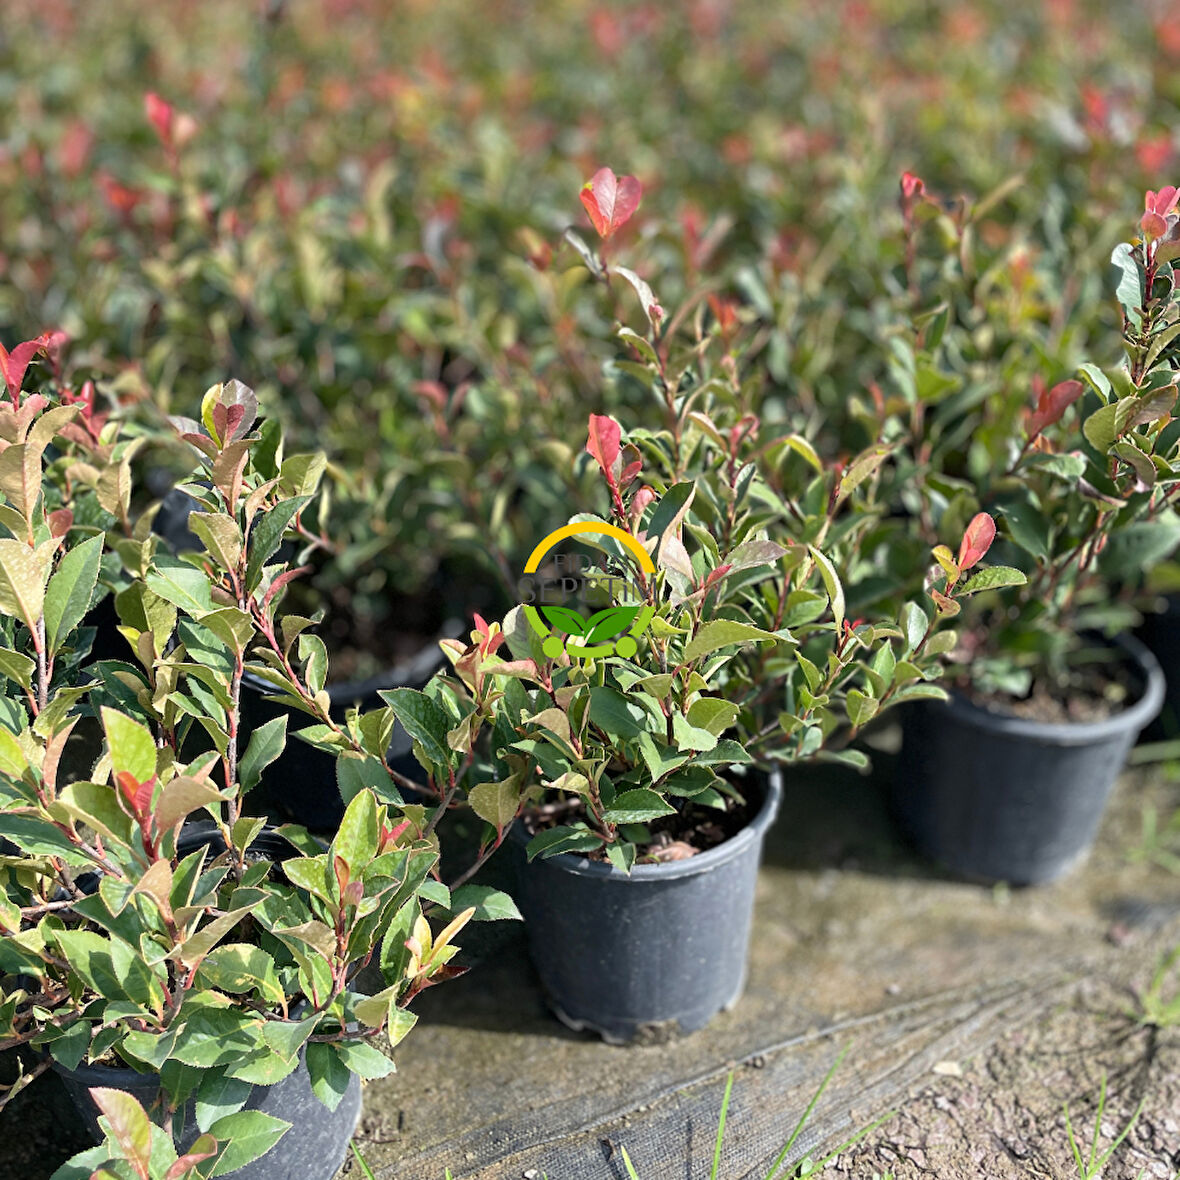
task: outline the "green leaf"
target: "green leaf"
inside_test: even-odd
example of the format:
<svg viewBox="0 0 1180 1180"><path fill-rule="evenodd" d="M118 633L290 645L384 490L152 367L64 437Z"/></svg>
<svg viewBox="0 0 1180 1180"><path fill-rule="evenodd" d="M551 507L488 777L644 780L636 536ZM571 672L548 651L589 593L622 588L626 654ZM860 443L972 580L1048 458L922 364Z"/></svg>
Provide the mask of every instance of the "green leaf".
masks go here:
<svg viewBox="0 0 1180 1180"><path fill-rule="evenodd" d="M468 802L475 814L500 831L515 819L522 797L520 785L516 779L511 778L505 781L478 784L468 792Z"/></svg>
<svg viewBox="0 0 1180 1180"><path fill-rule="evenodd" d="M1121 403L1116 401L1102 407L1086 418L1083 424L1083 435L1100 454L1105 455L1118 436L1117 420Z"/></svg>
<svg viewBox="0 0 1180 1180"><path fill-rule="evenodd" d="M1144 301L1145 277L1141 266L1134 256L1132 244L1123 241L1114 248L1110 261L1116 269L1118 276L1116 296L1131 321L1138 327L1142 323L1141 310Z"/></svg>
<svg viewBox="0 0 1180 1180"><path fill-rule="evenodd" d="M372 789L381 802L401 806L403 802L402 796L393 783L388 772L378 758L372 755L362 755L352 750L339 752L336 762L336 780L341 797L346 806L361 790Z"/></svg>
<svg viewBox="0 0 1180 1180"><path fill-rule="evenodd" d="M608 735L625 740L638 736L646 727L648 715L643 707L627 698L623 693L612 687L603 685L590 687L589 720Z"/></svg>
<svg viewBox="0 0 1180 1180"><path fill-rule="evenodd" d="M342 858L348 866L351 876L355 879L376 855L380 837L375 795L368 791L363 791L356 795L346 808L336 835L332 843L331 854Z"/></svg>
<svg viewBox="0 0 1180 1180"><path fill-rule="evenodd" d="M203 571L175 559L158 556L155 568L147 573L145 580L148 588L162 598L194 617L213 611L217 605L212 598L209 579Z"/></svg>
<svg viewBox="0 0 1180 1180"><path fill-rule="evenodd" d="M449 908L452 913L460 913L469 908L474 908L473 920L480 921L511 920L523 920L515 902L508 894L488 886L468 884L453 891Z"/></svg>
<svg viewBox="0 0 1180 1180"><path fill-rule="evenodd" d="M559 826L537 834L528 844L526 850L526 857L530 862L538 856L547 857L564 853L590 852L602 846L602 838L591 831L584 825L579 826Z"/></svg>
<svg viewBox="0 0 1180 1180"><path fill-rule="evenodd" d="M286 743L287 714L283 713L255 729L251 735L248 744L239 764L239 777L243 793L247 792L257 785L265 768L273 763L282 753Z"/></svg>
<svg viewBox="0 0 1180 1180"><path fill-rule="evenodd" d="M856 689L850 689L847 694L846 701L846 710L850 721L855 728L859 728L868 723L877 713L879 706L878 701Z"/></svg>
<svg viewBox="0 0 1180 1180"><path fill-rule="evenodd" d="M837 630L841 629L845 616L845 605L844 592L838 574L828 558L813 546L808 546L809 551L819 570L829 597L830 604Z"/></svg>
<svg viewBox="0 0 1180 1180"><path fill-rule="evenodd" d="M214 1122L241 1109L254 1089L248 1082L226 1076L223 1070L211 1070L204 1071L195 1096L195 1110L198 1129L207 1133Z"/></svg>
<svg viewBox="0 0 1180 1180"><path fill-rule="evenodd" d="M902 608L900 618L900 625L906 639L907 651L912 652L921 642L927 630L930 620L920 605L913 602L907 602Z"/></svg>
<svg viewBox="0 0 1180 1180"><path fill-rule="evenodd" d="M233 517L223 513L191 512L188 518L189 528L205 545L210 555L223 570L236 572L241 556L243 542L241 530Z"/></svg>
<svg viewBox="0 0 1180 1180"><path fill-rule="evenodd" d="M686 716L688 723L694 727L703 729L718 737L735 722L740 710L738 706L730 701L714 697L701 697L692 703Z"/></svg>
<svg viewBox="0 0 1180 1180"><path fill-rule="evenodd" d="M448 767L452 760L447 741L447 735L452 726L449 718L440 705L423 693L409 688L399 688L394 690L382 691L378 694L394 711L409 735L422 750L430 763L442 767Z"/></svg>
<svg viewBox="0 0 1180 1180"><path fill-rule="evenodd" d="M395 1072L395 1063L371 1044L358 1041L345 1041L331 1046L350 1072L368 1080L384 1077Z"/></svg>
<svg viewBox="0 0 1180 1180"><path fill-rule="evenodd" d="M0 613L20 619L31 631L35 631L43 610L47 581L49 576L51 556L48 550L34 549L20 541L0 538Z"/></svg>
<svg viewBox="0 0 1180 1180"><path fill-rule="evenodd" d="M104 705L101 709L101 715L113 769L116 773L129 772L140 784L155 776L157 751L153 737L148 729L131 718Z"/></svg>
<svg viewBox="0 0 1180 1180"><path fill-rule="evenodd" d="M727 646L738 645L760 641L773 641L782 640L780 636L751 625L727 619L715 619L704 626L686 646L683 656L685 663L699 659Z"/></svg>
<svg viewBox="0 0 1180 1180"><path fill-rule="evenodd" d="M290 1127L290 1123L257 1110L243 1110L220 1118L209 1128L209 1133L224 1147L210 1176L214 1177L223 1176L242 1168L262 1156L276 1144Z"/></svg>
<svg viewBox="0 0 1180 1180"><path fill-rule="evenodd" d="M44 607L47 646L52 654L59 651L64 640L79 624L89 609L100 569L104 537L100 534L83 542L65 554L47 585Z"/></svg>
<svg viewBox="0 0 1180 1180"><path fill-rule="evenodd" d="M335 1110L347 1091L352 1076L348 1068L327 1042L313 1042L307 1045L306 1062L313 1092L319 1101L330 1110Z"/></svg>
<svg viewBox="0 0 1180 1180"><path fill-rule="evenodd" d="M274 961L271 956L261 949L247 944L233 943L218 946L202 961L197 978L204 985L225 992L241 994L256 990L266 1003L281 1006L286 998L283 988L279 984Z"/></svg>
<svg viewBox="0 0 1180 1180"><path fill-rule="evenodd" d="M309 494L281 501L265 514L256 519L250 531L246 581L247 589L252 592L258 586L264 566L277 551L285 533L295 516L312 498Z"/></svg>
<svg viewBox="0 0 1180 1180"><path fill-rule="evenodd" d="M1000 566L992 566L977 573L959 588L958 595L968 595L983 591L1027 584L1026 575L1021 571L1012 567Z"/></svg>
<svg viewBox="0 0 1180 1180"><path fill-rule="evenodd" d="M242 656L255 636L255 626L251 615L235 607L227 606L200 615L198 622L218 637L235 655Z"/></svg>
<svg viewBox="0 0 1180 1180"><path fill-rule="evenodd" d="M638 788L621 792L604 812L605 819L614 824L642 823L674 813L675 809L668 804L657 792L648 788Z"/></svg>
<svg viewBox="0 0 1180 1180"><path fill-rule="evenodd" d="M672 710L673 734L678 750L692 752L705 752L713 749L717 743L717 738L710 730L694 726L677 710Z"/></svg>
<svg viewBox="0 0 1180 1180"><path fill-rule="evenodd" d="M36 665L33 659L21 653L5 648L0 648L0 672L22 687L30 689Z"/></svg>

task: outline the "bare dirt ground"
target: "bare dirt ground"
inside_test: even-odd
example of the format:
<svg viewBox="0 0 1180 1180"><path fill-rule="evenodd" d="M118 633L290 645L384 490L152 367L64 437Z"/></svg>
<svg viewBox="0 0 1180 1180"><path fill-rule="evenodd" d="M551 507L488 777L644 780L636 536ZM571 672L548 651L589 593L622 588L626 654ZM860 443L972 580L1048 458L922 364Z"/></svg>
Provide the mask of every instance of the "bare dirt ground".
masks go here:
<svg viewBox="0 0 1180 1180"><path fill-rule="evenodd" d="M1100 1126L1099 1155L1116 1139L1142 1102L1142 1112L1132 1132L1102 1171L1103 1180L1171 1178L1180 1170L1180 1029L1146 1028L1128 1015L1135 999L1126 987L1096 978L1080 984L1069 1001L1000 1040L991 1050L963 1066L961 1077L936 1075L915 1090L890 1120L862 1144L841 1156L829 1174L860 1179L891 1172L898 1178L936 1177L940 1180L1076 1180L1080 1172L1070 1150L1064 1107L1068 1101L1073 1128L1084 1155L1089 1152L1104 1074L1108 1089Z"/></svg>

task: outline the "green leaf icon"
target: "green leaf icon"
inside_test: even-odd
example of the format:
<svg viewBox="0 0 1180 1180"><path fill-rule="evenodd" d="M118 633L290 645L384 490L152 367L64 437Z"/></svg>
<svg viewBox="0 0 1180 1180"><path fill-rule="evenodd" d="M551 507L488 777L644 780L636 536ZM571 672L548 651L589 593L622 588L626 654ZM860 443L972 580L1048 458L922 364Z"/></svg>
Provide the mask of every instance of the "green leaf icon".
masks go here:
<svg viewBox="0 0 1180 1180"><path fill-rule="evenodd" d="M595 613L585 623L584 641L587 645L606 641L626 630L634 621L639 611L639 606L615 606Z"/></svg>
<svg viewBox="0 0 1180 1180"><path fill-rule="evenodd" d="M587 623L578 612L566 607L554 606L540 606L541 613L552 627L570 636L582 636Z"/></svg>

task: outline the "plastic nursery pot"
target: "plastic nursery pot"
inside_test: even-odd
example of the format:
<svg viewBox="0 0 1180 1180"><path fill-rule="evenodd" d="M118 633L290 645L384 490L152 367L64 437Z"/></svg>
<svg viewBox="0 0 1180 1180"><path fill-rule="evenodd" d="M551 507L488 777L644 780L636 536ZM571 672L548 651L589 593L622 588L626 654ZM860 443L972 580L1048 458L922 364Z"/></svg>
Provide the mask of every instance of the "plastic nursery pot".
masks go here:
<svg viewBox="0 0 1180 1180"><path fill-rule="evenodd" d="M989 711L954 693L948 702L921 702L907 707L903 722L903 748L892 790L893 809L901 825L921 852L961 877L988 882L1003 881L1019 885L1043 883L1062 876L1083 860L1093 843L1111 790L1139 733L1158 712L1164 697L1164 677L1156 660L1142 644L1129 636L1117 640L1140 679L1140 694L1132 705L1110 718L1090 723L1050 724Z"/></svg>
<svg viewBox="0 0 1180 1180"><path fill-rule="evenodd" d="M1157 659L1163 670L1166 681L1165 699L1159 716L1146 728L1145 735L1149 740L1169 740L1180 736L1180 596L1170 595L1164 601L1165 607L1161 612L1145 614L1142 624L1136 634Z"/></svg>
<svg viewBox="0 0 1180 1180"><path fill-rule="evenodd" d="M245 805L249 812L292 821L314 831L332 831L339 825L345 807L337 786L335 755L313 747L293 735L314 723L311 716L264 698L274 690L263 681L248 674L242 681L241 704L241 741L243 750L252 731L276 717L287 714L287 743L280 757L266 768L258 786L246 796ZM328 684L331 717L342 723L350 707L370 710L385 706L377 693L399 687L422 688L445 659L437 643L433 641L414 658L369 681ZM387 758L394 769L413 779L422 773L412 754L412 740L398 721L394 727Z"/></svg>
<svg viewBox="0 0 1180 1180"><path fill-rule="evenodd" d="M346 1091L335 1111L330 1111L314 1095L302 1050L298 1067L284 1079L269 1087L254 1087L244 1109L257 1110L292 1124L272 1150L250 1164L226 1174L238 1180L331 1180L342 1163L361 1113L360 1077L353 1075ZM148 1109L160 1093L158 1075L138 1073L128 1068L84 1064L70 1071L55 1062L53 1067L96 1142L102 1140L97 1121L99 1112L88 1091L93 1087L107 1087L130 1092ZM186 1150L200 1134L195 1118L195 1100L190 1099L183 1109L183 1116L174 1122L174 1135L178 1150Z"/></svg>
<svg viewBox="0 0 1180 1180"><path fill-rule="evenodd" d="M750 776L745 782L755 814L749 824L725 843L686 860L634 867L629 875L608 864L569 854L528 862L523 852L528 837L517 824L511 833L519 873L516 899L525 919L531 955L552 1011L570 1028L594 1031L609 1043L663 1039L702 1028L718 1011L734 1006L744 989L756 881L765 835L777 814L783 790L779 773Z"/></svg>
<svg viewBox="0 0 1180 1180"><path fill-rule="evenodd" d="M360 1117L362 1100L359 1076L352 1075L345 1093L335 1111L331 1111L314 1096L302 1049L298 1067L282 1081L268 1087L254 1086L244 1109L260 1111L292 1124L274 1148L259 1159L226 1175L242 1180L330 1180L341 1165ZM84 1064L70 1071L55 1061L53 1067L96 1143L103 1139L97 1123L99 1112L88 1091L93 1087L108 1087L130 1092L148 1109L157 1098L160 1084L158 1074L142 1074L128 1067ZM178 841L178 853L183 857L207 843L214 854L224 851L224 843L211 823L195 823L185 828ZM179 1150L186 1150L200 1134L195 1115L195 1099L190 1099L174 1123L174 1139ZM250 852L269 857L290 856L294 850L282 837L265 829L250 847Z"/></svg>

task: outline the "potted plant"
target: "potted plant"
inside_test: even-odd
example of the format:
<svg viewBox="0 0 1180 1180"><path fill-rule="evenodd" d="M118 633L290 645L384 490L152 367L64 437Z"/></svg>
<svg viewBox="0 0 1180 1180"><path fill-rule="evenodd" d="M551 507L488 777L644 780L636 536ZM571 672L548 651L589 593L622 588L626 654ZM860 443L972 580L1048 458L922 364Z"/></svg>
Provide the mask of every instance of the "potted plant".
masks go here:
<svg viewBox="0 0 1180 1180"><path fill-rule="evenodd" d="M26 1046L39 1056L4 1099L49 1067L59 1072L89 1123L108 1140L64 1167L60 1177L86 1176L112 1162L114 1175L184 1175L186 1168L252 1177L334 1174L359 1114L359 1077L379 1077L393 1069L387 1053L414 1024L405 1005L424 988L458 973L453 938L472 916L514 916L509 901L483 889L468 906L437 881L439 807L404 806L381 761L393 716L352 714L344 728L322 720L321 732L337 736L348 805L333 841L327 848L296 826L273 829L243 812L243 796L282 747L285 727L277 723L240 742L240 691L252 648L260 646L287 691L316 717L323 713L324 650L304 620L278 615L282 592L298 571L274 558L296 499L251 462L262 438L218 389L207 406L211 431L189 441L216 458L195 529L206 549L181 561L145 536L124 617L137 601L144 628L125 627L140 666L102 663L99 681L63 679L69 663L52 661L70 642L96 583L102 535L73 544L73 530L44 515L43 499L29 482L41 469L28 458L73 410L46 409L17 443L22 483L5 483L4 526L15 535L0 541L1 608L13 645L5 659L17 678L0 730L0 832L20 850L4 861L0 1047ZM57 767L83 702L101 718L102 747L85 781L63 782ZM384 972L384 987L370 995L357 976L371 962ZM133 1104L112 1091L132 1095L164 1133L146 1132ZM455 907L436 934L425 911ZM1 406L21 437L20 412ZM191 738L198 732L207 740L190 756Z"/></svg>
<svg viewBox="0 0 1180 1180"><path fill-rule="evenodd" d="M588 444L611 502L610 519L580 516L558 534L592 549L580 562L543 544L522 604L499 625L478 620L469 645L446 643L453 674L390 701L408 727L417 726L415 752L433 783L451 783L486 822L485 848L511 840L519 867L518 901L526 919L531 952L551 1007L564 1022L616 1042L692 1031L738 1000L744 985L754 889L763 841L781 802L782 780L772 761L817 757L897 699L937 692L936 616L908 604L908 635L890 618L869 624L844 618L843 589L829 559L814 545L771 541L763 526L774 498L751 464L733 461L751 423L732 431L693 426L694 478L677 459L689 435L686 408L678 432L635 432L627 443L612 418L591 415ZM789 675L747 655L756 646L782 658L801 678L797 692ZM680 480L668 484L655 473L664 464L679 471ZM831 756L851 761L851 752L835 748ZM663 455L647 472L644 455ZM592 596L610 586L605 604ZM776 700L767 726L767 697Z"/></svg>
<svg viewBox="0 0 1180 1180"><path fill-rule="evenodd" d="M913 433L913 461L898 467L915 532L942 541L969 513L986 508L970 522L958 553L938 544L929 582L943 615L956 617L959 641L951 655L950 701L916 708L906 716L904 751L894 796L899 815L921 848L944 865L973 878L1028 884L1059 878L1083 857L1092 843L1110 792L1137 734L1160 710L1164 682L1156 660L1129 632L1137 617L1132 600L1146 574L1180 543L1180 521L1173 508L1180 429L1171 417L1176 400L1174 347L1177 310L1171 261L1176 255L1176 192L1149 193L1139 238L1113 251L1126 357L1122 366L1104 369L1087 362L1061 380L1034 378L1031 403L1014 410L1012 397L951 400ZM972 566L994 543L1006 566L973 574ZM939 330L949 326L950 355L960 348L953 319L945 310ZM961 605L956 598L963 587L989 590Z"/></svg>

